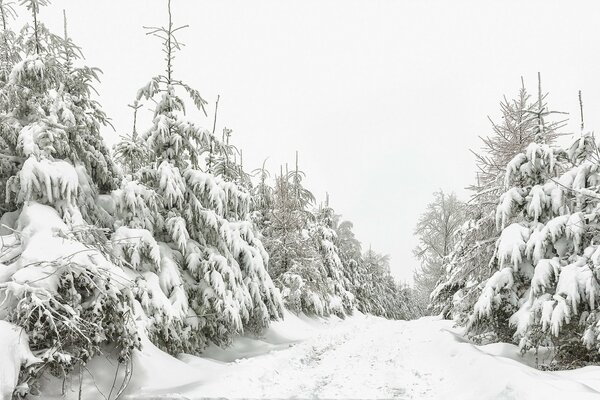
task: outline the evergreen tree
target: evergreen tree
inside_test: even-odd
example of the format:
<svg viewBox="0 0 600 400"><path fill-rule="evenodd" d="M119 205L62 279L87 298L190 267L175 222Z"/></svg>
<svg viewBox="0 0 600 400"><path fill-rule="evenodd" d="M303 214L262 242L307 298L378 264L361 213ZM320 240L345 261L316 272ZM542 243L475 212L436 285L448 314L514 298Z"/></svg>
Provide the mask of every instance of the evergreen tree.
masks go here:
<svg viewBox="0 0 600 400"><path fill-rule="evenodd" d="M148 34L158 37L162 42L166 60L166 71L153 79L138 92L138 100L156 99L152 127L141 137L154 157L138 172L139 182L124 184L117 202L120 224L131 228L147 230L156 241L132 242L123 254L145 254L153 261L147 272L148 280L158 279L161 283L160 291L168 300L162 313L168 318L150 318L148 326L151 339L161 347L173 353L184 351L195 353L201 351L207 340L219 343L228 343L234 335L248 329L257 332L268 326L270 319L280 317L283 305L267 271L269 258L249 217L251 198L250 193L228 175L206 173L202 169L207 167L205 157L209 149L226 149L213 134L184 119L185 103L176 90L185 91L199 110L203 111L206 103L196 90L173 76L173 61L175 53L182 47L174 34L183 28L173 26L169 0L168 5L169 22L166 27L148 28ZM159 216L151 220L140 218L150 210ZM152 315L153 304L148 304L148 314ZM167 272L163 267L164 262L171 265ZM125 231L125 237L133 237Z"/></svg>
<svg viewBox="0 0 600 400"><path fill-rule="evenodd" d="M319 261L319 255L314 243L309 234L309 229L314 217L307 208L314 202L314 197L310 191L303 187L302 180L304 173L298 169L292 173L282 171L276 179L271 209L266 208L262 210L263 217L261 222L267 250L271 256L271 267L270 272L274 280L280 289L287 308L297 312L304 311L310 314L322 315L329 312L329 305L327 296L328 290L325 272L322 265ZM268 208L269 190L261 189L263 196L261 203Z"/></svg>
<svg viewBox="0 0 600 400"><path fill-rule="evenodd" d="M0 318L22 327L27 332L31 349L39 359L39 364L23 371L19 393L25 394L45 370L63 377L76 368L80 369L107 344L117 347L120 361L127 361L139 343L133 312L133 299L125 266L112 256L111 246L104 231L96 225L109 222L108 214L96 205L97 194L102 190L111 188L116 177L112 162L100 134L100 128L108 120L93 96L92 82L97 79L97 70L79 64L81 53L69 38L54 35L38 21L39 8L48 4L46 0L21 0L31 14L33 23L26 26L15 41L5 30L3 68L11 73L3 76L0 91L0 122L3 152L9 150L11 157L1 157L15 165L1 171L7 177L4 196L6 211L1 219L10 229L10 234L3 236L3 250L0 256L0 295L3 300L0 306ZM0 7L5 24L10 3L3 3Z"/></svg>
<svg viewBox="0 0 600 400"><path fill-rule="evenodd" d="M147 159L149 156L146 144L139 135L137 131L137 113L141 106L137 100L128 106L133 109L133 128L131 134L122 136L120 142L115 145L114 154L116 160L121 163L125 172L127 172L133 176L145 164Z"/></svg>
<svg viewBox="0 0 600 400"><path fill-rule="evenodd" d="M434 313L442 311L446 315L452 315L461 324L467 324L472 309L481 289L480 284L490 277L497 268L494 257L496 245L499 235L495 222L496 204L504 189L506 166L510 160L518 154L524 152L531 142L552 144L559 135L558 131L564 125L564 121L550 121L549 117L557 112L549 111L546 101L547 95L542 94L540 82L536 101L532 100L523 83L516 99L510 101L505 98L501 103L501 123L492 123L493 134L482 140L484 145L482 151L476 155L478 171L476 184L469 188L474 192L466 208L468 220L456 233L456 245L445 261L445 275L431 295Z"/></svg>
<svg viewBox="0 0 600 400"><path fill-rule="evenodd" d="M597 226L600 195L597 190L600 180L597 148L592 135L583 135L566 151L534 143L530 144L525 153L519 154L507 165L507 191L501 196L496 215L501 232L495 255L499 268L485 283L469 320L468 329L475 333L490 329L486 326L491 320L494 331L500 340L509 340L513 334L523 350L545 346L555 350L555 360L561 364L580 365L598 361L598 296L600 289L598 274L600 255L598 248Z"/></svg>
<svg viewBox="0 0 600 400"><path fill-rule="evenodd" d="M362 260L358 268L358 274L352 274L359 279L355 285L356 289L358 309L362 312L394 319L407 319L415 317L419 315L418 308L419 304L411 298L411 293L407 287L397 284L391 275L390 270L390 261L389 256L378 254L370 248L363 255Z"/></svg>
<svg viewBox="0 0 600 400"><path fill-rule="evenodd" d="M351 314L354 308L354 296L351 292L351 286L348 272L342 262L339 249L337 245L337 235L334 229L334 222L335 216L333 210L329 206L327 201L325 207L321 207L316 213L315 221L309 232L310 236L312 237L319 255L319 264L322 264L325 269L329 295L330 296L329 305L330 312L334 313L340 316Z"/></svg>

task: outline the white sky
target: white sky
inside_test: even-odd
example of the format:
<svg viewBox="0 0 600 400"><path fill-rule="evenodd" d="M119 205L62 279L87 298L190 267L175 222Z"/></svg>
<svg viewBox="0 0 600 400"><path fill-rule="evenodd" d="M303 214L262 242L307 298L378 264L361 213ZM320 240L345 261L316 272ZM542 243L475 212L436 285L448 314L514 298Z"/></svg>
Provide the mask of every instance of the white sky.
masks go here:
<svg viewBox="0 0 600 400"><path fill-rule="evenodd" d="M341 1L228 1L173 0L175 23L191 25L178 36L187 44L176 60L175 75L199 90L212 105L220 93L219 125L234 129L233 143L244 149L244 164L253 170L268 156L267 166L275 171L284 162L292 164L295 150L300 151L300 166L308 175L308 185L321 200L328 190L333 208L355 223L355 231L366 247L391 255L393 273L402 280L410 277L415 264L411 250L416 244L412 235L416 220L435 190L455 191L465 199L474 175L474 160L468 149L479 147L478 136L491 132L487 116L497 117L500 97L516 95L522 74L530 91L535 92L537 71L541 71L551 107L578 116L577 91L583 89L587 126L593 129L599 123L596 110L600 110L600 68L598 20L600 1L385 1L381 0ZM166 0L54 0L52 6L42 10L42 20L57 32L62 32L62 8L67 8L70 35L84 50L88 63L105 71L99 88L102 103L120 134L130 132L130 104L138 88L164 68L158 40L146 37L142 25L164 25ZM114 144L116 135L107 129L106 138ZM199 122L212 128L211 117ZM577 131L577 121L572 122L571 131Z"/></svg>

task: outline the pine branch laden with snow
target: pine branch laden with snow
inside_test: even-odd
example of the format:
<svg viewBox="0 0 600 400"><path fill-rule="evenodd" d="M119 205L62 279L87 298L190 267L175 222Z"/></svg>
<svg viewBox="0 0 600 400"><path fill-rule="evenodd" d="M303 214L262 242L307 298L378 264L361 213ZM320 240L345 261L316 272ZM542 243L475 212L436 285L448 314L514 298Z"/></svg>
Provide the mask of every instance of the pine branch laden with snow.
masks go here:
<svg viewBox="0 0 600 400"><path fill-rule="evenodd" d="M84 365L108 343L117 347L120 361L129 360L134 349L140 347L134 313L134 302L130 274L110 261L111 257L99 247L90 245L74 239L68 232L73 227L64 222L55 209L49 206L30 201L22 210L10 235L1 237L4 244L0 250L0 297L2 301L0 308L0 317L25 329L29 336L29 345L42 364L22 377L25 386L35 384L45 369L59 376L65 376L78 366Z"/></svg>

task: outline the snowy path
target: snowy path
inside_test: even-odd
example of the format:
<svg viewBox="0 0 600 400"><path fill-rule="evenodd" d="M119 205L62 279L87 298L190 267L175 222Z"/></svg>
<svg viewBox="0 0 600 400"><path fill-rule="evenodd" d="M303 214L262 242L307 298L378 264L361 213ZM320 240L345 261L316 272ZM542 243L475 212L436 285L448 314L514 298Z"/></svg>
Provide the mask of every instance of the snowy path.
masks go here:
<svg viewBox="0 0 600 400"><path fill-rule="evenodd" d="M308 338L295 344L280 343L281 335L273 335L264 339L275 349L260 355L214 365L218 370L202 384L181 387L182 395L188 398L216 397L237 398L344 398L455 399L542 399L555 398L559 394L578 399L600 399L600 368L594 367L574 372L555 373L541 372L523 364L516 347L504 344L477 347L466 342L452 330L450 322L428 318L415 321L392 321L362 315L343 321L330 321L313 326L314 330ZM248 339L243 345L213 355L224 360L232 352L265 352L265 348ZM189 358L188 365L195 359L206 363L206 359ZM282 327L287 332L291 328L283 323ZM207 364L196 365L206 371Z"/></svg>
<svg viewBox="0 0 600 400"><path fill-rule="evenodd" d="M202 388L204 396L291 398L426 398L433 394L432 374L427 365L416 365L425 342L419 342L416 347L413 343L413 331L410 324L398 322L391 323L376 318L345 323L320 333L314 337L289 349L269 354L259 358L242 360L221 378ZM235 385L227 384L235 381Z"/></svg>
<svg viewBox="0 0 600 400"><path fill-rule="evenodd" d="M450 322L428 318L415 321L391 321L369 316L359 315L346 320L314 321L291 316L284 321L276 323L262 340L239 338L230 349L209 348L204 357L184 356L179 361L148 345L136 358L133 378L125 394L124 399L151 399L250 398L330 398L347 399L370 398L483 400L488 399L517 400L564 398L581 399L600 399L600 366L565 372L542 372L525 365L515 346L500 344L478 347L466 342L452 330ZM91 394L98 388L109 388L114 379L110 360L97 360L90 367L95 378L93 383L84 382L84 391L93 390L87 398L102 398ZM76 398L75 390L65 398Z"/></svg>

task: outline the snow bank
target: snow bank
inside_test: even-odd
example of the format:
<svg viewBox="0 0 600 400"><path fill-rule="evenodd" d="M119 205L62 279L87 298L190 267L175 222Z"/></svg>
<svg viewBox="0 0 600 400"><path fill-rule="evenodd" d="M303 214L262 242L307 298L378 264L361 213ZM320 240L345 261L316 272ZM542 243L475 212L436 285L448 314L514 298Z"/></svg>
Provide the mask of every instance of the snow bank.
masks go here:
<svg viewBox="0 0 600 400"><path fill-rule="evenodd" d="M22 365L28 365L42 361L32 354L29 348L27 334L20 328L5 321L0 320L0 347L2 350L0 353L0 399L5 399L7 400L12 398L12 394L18 382L19 372Z"/></svg>
<svg viewBox="0 0 600 400"><path fill-rule="evenodd" d="M286 312L284 321L274 321L261 337L242 336L235 338L231 346L226 348L210 345L201 357L186 354L182 354L175 358L164 352L151 343L146 336L142 336L142 349L134 351L129 384L123 394L123 399L184 398L195 398L202 397L202 387L221 378L230 372L232 366L238 365L243 361L288 349L303 340L308 339L327 327L329 323L339 322L338 317L328 321L321 319L313 319L303 315L299 316ZM107 348L103 355L94 357L88 364L83 376L82 387L82 398L107 398L112 389L113 399L123 381L127 381L124 365L117 362L117 353L113 350ZM76 400L79 395L79 381L74 372L65 397L62 393L62 380L48 376L42 388L43 398L50 400Z"/></svg>
<svg viewBox="0 0 600 400"><path fill-rule="evenodd" d="M591 381L589 373L583 370L551 372L534 369L535 363L530 353L526 358L520 356L517 346L501 343L484 346L476 346L463 339L458 332L451 328L449 321L440 321L434 324L448 335L443 340L435 341L432 351L438 353L438 358L444 361L435 369L449 371L449 379L445 379L444 392L447 399L478 400L484 399L541 400L560 398L570 398L582 400L600 398L600 393L587 383ZM425 335L425 330L434 328L430 325L421 323L420 331ZM595 383L596 389L600 381L596 375ZM600 372L600 367L595 367L596 373Z"/></svg>

